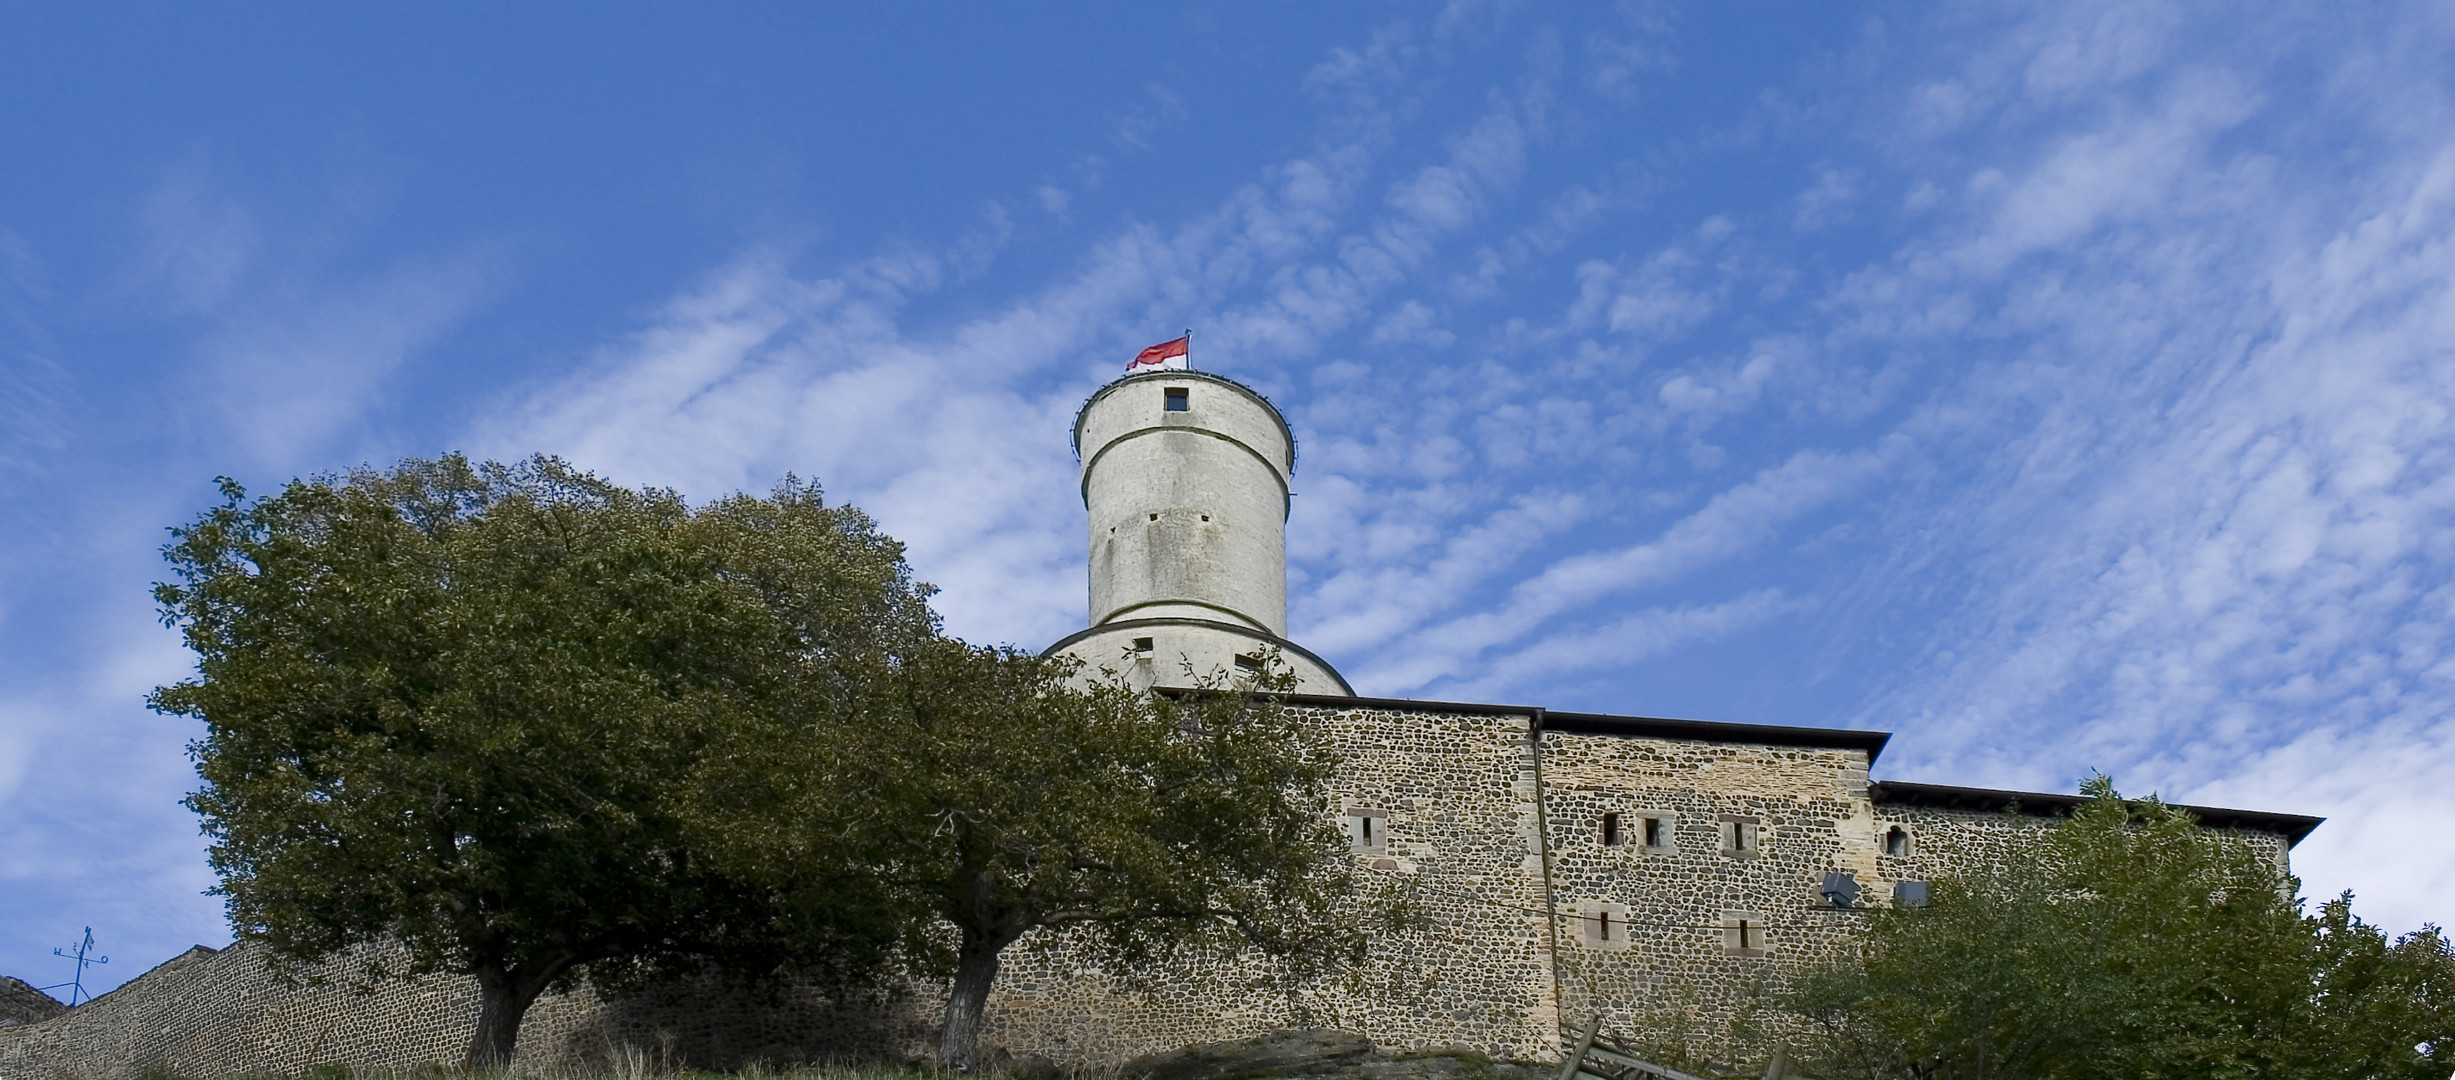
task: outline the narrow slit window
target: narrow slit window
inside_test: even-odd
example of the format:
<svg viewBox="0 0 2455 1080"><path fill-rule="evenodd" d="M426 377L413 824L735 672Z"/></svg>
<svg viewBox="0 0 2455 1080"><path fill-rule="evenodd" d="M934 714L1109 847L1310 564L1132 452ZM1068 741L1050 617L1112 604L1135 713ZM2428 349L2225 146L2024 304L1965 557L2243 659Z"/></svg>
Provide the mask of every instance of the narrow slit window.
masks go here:
<svg viewBox="0 0 2455 1080"><path fill-rule="evenodd" d="M1605 847L1615 847L1621 845L1620 816L1617 812L1609 812L1602 815L1601 842Z"/></svg>
<svg viewBox="0 0 2455 1080"><path fill-rule="evenodd" d="M1579 942L1586 947L1612 951L1624 951L1631 945L1628 929L1632 924L1628 908L1621 904L1610 902L1590 902L1575 906L1572 911L1581 930Z"/></svg>
<svg viewBox="0 0 2455 1080"><path fill-rule="evenodd" d="M1234 662L1238 670L1243 673L1259 673L1262 669L1262 662L1258 657L1244 654L1235 655Z"/></svg>
<svg viewBox="0 0 2455 1080"><path fill-rule="evenodd" d="M1166 387L1164 391L1165 411L1176 412L1189 411L1189 388L1183 387Z"/></svg>
<svg viewBox="0 0 2455 1080"><path fill-rule="evenodd" d="M1737 956L1762 957L1769 954L1768 925L1764 913L1757 911L1726 911L1722 920L1722 943L1726 953Z"/></svg>

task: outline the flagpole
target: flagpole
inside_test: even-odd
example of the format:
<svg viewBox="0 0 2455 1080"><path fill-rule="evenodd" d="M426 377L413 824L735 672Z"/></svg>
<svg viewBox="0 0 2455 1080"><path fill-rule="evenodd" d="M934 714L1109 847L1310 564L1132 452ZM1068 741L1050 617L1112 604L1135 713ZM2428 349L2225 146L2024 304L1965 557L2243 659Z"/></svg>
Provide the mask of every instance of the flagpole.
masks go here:
<svg viewBox="0 0 2455 1080"><path fill-rule="evenodd" d="M1186 365L1188 370L1193 370L1191 366L1191 329L1187 328L1185 332L1186 348Z"/></svg>

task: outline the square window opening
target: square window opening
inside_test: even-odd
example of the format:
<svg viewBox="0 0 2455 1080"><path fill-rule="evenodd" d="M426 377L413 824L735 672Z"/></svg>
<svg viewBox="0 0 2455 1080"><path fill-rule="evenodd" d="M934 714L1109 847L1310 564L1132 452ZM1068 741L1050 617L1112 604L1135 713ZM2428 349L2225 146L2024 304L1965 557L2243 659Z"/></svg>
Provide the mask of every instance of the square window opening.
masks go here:
<svg viewBox="0 0 2455 1080"><path fill-rule="evenodd" d="M1155 651L1154 639L1149 637L1141 637L1133 639L1133 650L1140 657L1147 658Z"/></svg>
<svg viewBox="0 0 2455 1080"><path fill-rule="evenodd" d="M1166 387L1164 391L1165 411L1176 412L1189 411L1189 388L1181 387Z"/></svg>
<svg viewBox="0 0 2455 1080"><path fill-rule="evenodd" d="M1383 855L1387 846L1387 824L1385 811L1370 809L1353 809L1346 814L1346 830L1353 853Z"/></svg>

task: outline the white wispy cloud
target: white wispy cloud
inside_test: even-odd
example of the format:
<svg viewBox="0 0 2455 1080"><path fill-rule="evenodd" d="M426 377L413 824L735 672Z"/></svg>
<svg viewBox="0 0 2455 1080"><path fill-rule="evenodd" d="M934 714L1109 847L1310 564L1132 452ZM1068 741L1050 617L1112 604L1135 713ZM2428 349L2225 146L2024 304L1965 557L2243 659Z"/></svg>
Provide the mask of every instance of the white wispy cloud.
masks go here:
<svg viewBox="0 0 2455 1080"><path fill-rule="evenodd" d="M1407 691L1483 671L1485 652L1540 631L1554 618L1612 598L1674 581L1708 566L1739 558L1774 540L1784 525L1869 483L1908 443L1903 439L1889 439L1868 450L1846 453L1802 452L1732 488L1724 490L1650 540L1615 549L1580 553L1551 563L1514 584L1494 610L1463 615L1418 629L1389 643L1359 675L1379 685Z"/></svg>
<svg viewBox="0 0 2455 1080"><path fill-rule="evenodd" d="M939 606L959 633L1035 645L1078 627L1084 565L1064 424L1108 362L1085 366L1086 346L1108 342L1126 355L1150 329L1205 311L1198 348L1237 358L1247 377L1267 381L1275 361L1316 352L1323 338L1361 326L1379 297L1421 268L1445 240L1461 234L1523 175L1529 116L1542 108L1542 88L1525 89L1454 130L1437 160L1388 179L1377 201L1359 201L1393 119L1383 98L1415 55L1408 30L1387 29L1360 52L1337 54L1311 77L1316 92L1348 102L1305 155L1267 166L1209 212L1174 226L1133 225L1096 243L1078 271L969 319L942 325L909 323L903 302L946 285L928 272L880 273L863 264L812 279L792 275L775 256L748 256L654 314L646 327L481 422L471 438L488 453L558 452L625 479L671 484L702 494L762 486L789 469L819 476L834 494L869 509L909 544L924 575L945 590ZM1393 332L1430 336L1430 308L1400 306ZM1308 491L1307 513L1330 510L1336 479ZM913 251L905 261L927 267L932 256Z"/></svg>
<svg viewBox="0 0 2455 1080"><path fill-rule="evenodd" d="M2171 13L2077 6L2026 25L1996 61L2027 75L2012 91L1955 98L1967 123L1995 108L2041 126L2035 145L1975 171L1958 224L1919 239L1836 297L1852 336L1879 325L1888 339L2016 336L2029 344L1957 381L1906 428L1933 447L1967 446L1981 464L1902 529L1946 538L1966 561L1969 601L1934 631L1922 661L1860 713L1863 723L1911 728L1897 766L1973 782L2058 788L2091 767L2169 796L2338 814L2299 854L2314 881L2360 889L2391 925L2434 916L2425 898L2455 875L2455 857L2364 858L2411 835L2409 822L2451 813L2447 747L2455 730L2455 622L2449 622L2451 552L2438 541L2455 523L2455 246L2455 137L2404 143L2356 177L2277 159L2240 133L2270 122L2258 55L2177 63L2164 52L2188 40ZM2445 117L2443 92L2404 98L2399 109ZM2363 114L2350 95L2300 104ZM2038 120L2033 110L2078 102L2090 107Z"/></svg>
<svg viewBox="0 0 2455 1080"><path fill-rule="evenodd" d="M1124 106L1067 177L1019 179L949 240L892 243L813 271L800 250L754 246L638 314L634 330L498 383L458 433L479 454L560 453L624 482L672 484L699 498L812 474L907 541L957 634L1035 646L1080 626L1084 567L1068 418L1134 348L1193 324L1198 355L1276 397L1303 441L1290 539L1293 636L1339 663L1363 692L1555 702L1555 692L1628 695L1716 645L1780 646L1814 687L1767 720L1899 730L1885 767L1921 779L2062 789L2091 767L2179 798L2332 815L2299 856L2317 888L2359 887L2372 914L2409 926L2455 881L2455 857L2414 843L2409 824L2455 814L2455 358L2455 138L2445 82L2455 17L2426 5L2341 14L2277 3L2240 15L2172 3L1998 3L1875 25L1787 84L1737 89L1733 114L1678 132L1655 91L1706 74L1674 6L1631 2L1597 14L1462 2L1329 50L1303 85L1317 107L1278 156L1223 179L1200 211L1065 232L1109 217L1103 156L1194 118L1160 92ZM184 418L270 472L385 456L385 397L498 293L511 260L477 242L339 275L289 241L295 223L240 196L199 157L137 202L125 289L195 328ZM25 803L57 734L126 703L46 683L0 700L0 831L71 836ZM72 359L42 345L44 269L0 232L0 317L13 319L0 422L68 401ZM144 541L194 492L89 511ZM61 425L0 433L0 466L49 464ZM117 686L163 659L133 644L63 680ZM78 632L122 636L143 618L120 610Z"/></svg>
<svg viewBox="0 0 2455 1080"><path fill-rule="evenodd" d="M1698 644L1726 639L1777 618L1802 612L1804 606L1774 589L1763 589L1720 603L1674 607L1652 607L1597 625L1574 626L1553 631L1476 667L1477 675L1443 691L1470 701L1497 698L1516 700L1551 687L1565 677L1647 662Z"/></svg>

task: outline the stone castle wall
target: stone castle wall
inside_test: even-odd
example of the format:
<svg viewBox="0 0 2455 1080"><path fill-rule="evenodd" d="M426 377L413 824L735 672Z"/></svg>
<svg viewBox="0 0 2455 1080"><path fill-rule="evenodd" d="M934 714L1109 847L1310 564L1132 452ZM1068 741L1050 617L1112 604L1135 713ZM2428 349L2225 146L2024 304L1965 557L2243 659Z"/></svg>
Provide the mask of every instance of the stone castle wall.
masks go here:
<svg viewBox="0 0 2455 1080"><path fill-rule="evenodd" d="M1132 974L1106 972L1066 935L1037 935L1010 949L984 1024L984 1046L1080 1066L1106 1066L1148 1053L1292 1026L1341 1027L1392 1050L1466 1048L1502 1059L1557 1060L1565 1028L1602 1015L1610 1031L1665 1058L1743 1060L1762 1053L1786 1031L1772 1001L1785 982L1850 941L1865 914L1834 909L1819 892L1827 872L1852 873L1870 903L1888 902L1893 882L1989 872L2013 861L2053 818L1871 799L1868 745L1786 745L1773 729L1727 728L1722 736L1648 734L1647 722L1543 731L1538 755L1531 710L1361 702L1341 705L1314 698L1299 706L1344 759L1333 793L1373 895L1403 895L1421 920L1381 934L1362 968L1303 983L1281 979L1257 956L1190 957L1172 967ZM478 1011L473 980L438 976L389 982L363 993L339 981L295 986L271 970L261 949L194 950L103 997L53 1019L0 1030L0 1080L123 1074L154 1064L191 1074L296 1073L323 1063L408 1067L460 1059ZM620 1002L587 991L541 998L524 1025L518 1055L530 1068L597 1067L630 1054L701 1066L922 1054L942 1003L942 986L916 986L884 1000L834 1003L806 994L759 1000L710 987L679 986ZM2283 860L2281 836L2242 832ZM1885 834L1904 829L1904 851L1888 853Z"/></svg>
<svg viewBox="0 0 2455 1080"><path fill-rule="evenodd" d="M1392 933L1377 942L1367 966L1330 983L1294 987L1255 985L1256 967L1231 961L1130 980L1086 970L1080 952L1058 938L1007 965L993 999L984 1035L1004 1047L1063 1060L1103 1063L1188 1044L1244 1036L1291 1024L1321 1024L1356 1031L1387 1047L1460 1046L1505 1058L1536 1058L1551 1052L1550 971L1540 906L1541 873L1533 851L1533 774L1526 734L1532 714L1409 713L1363 708L1307 709L1345 761L1334 793L1340 814L1371 811L1386 830L1384 844L1359 855L1369 875L1406 887L1431 917L1429 928Z"/></svg>
<svg viewBox="0 0 2455 1080"><path fill-rule="evenodd" d="M1364 967L1335 981L1290 987L1259 984L1253 964L1215 963L1131 980L1097 973L1058 937L1009 965L992 1000L986 1036L1013 1050L1091 1064L1303 1023L1337 1026L1398 1050L1457 1046L1512 1060L1557 1058L1564 1028L1602 1012L1614 1033L1700 1057L1731 1051L1754 1028L1778 1034L1770 997L1791 975L1833 955L1864 915L1833 910L1818 891L1828 870L1853 872L1874 896L1887 896L1864 750L1545 731L1539 757L1528 737L1532 711L1305 706L1345 762L1333 792L1342 814L1370 817L1382 842L1356 856L1381 887L1397 886L1430 919L1420 928L1383 936ZM1538 820L1550 839L1549 905ZM1614 843L1604 843L1604 814L1616 815ZM1644 844L1646 819L1659 820L1655 845ZM1733 826L1746 827L1744 846L1731 848Z"/></svg>
<svg viewBox="0 0 2455 1080"><path fill-rule="evenodd" d="M127 1076L153 1066L190 1076L295 1075L325 1063L397 1068L459 1063L468 1048L479 1008L474 979L436 974L353 986L349 977L357 955L288 975L276 969L259 946L243 943L219 950L198 946L113 991L49 1020L0 1030L0 1080ZM596 1071L634 1056L656 1063L735 1067L747 1061L790 1062L854 1056L910 1057L918 1052L927 1024L907 999L839 1003L808 995L762 996L687 984L640 997L611 1000L588 990L542 996L527 1013L516 1052L525 1069Z"/></svg>
<svg viewBox="0 0 2455 1080"><path fill-rule="evenodd" d="M2061 818L2048 814L1922 806L1882 802L1875 803L1878 839L1877 876L1886 881L1948 878L1979 879L2000 874L2015 864L2028 861L2044 831L2052 829ZM2290 846L2285 837L2271 831L2236 828L2217 828L2273 862L2280 871L2290 874ZM1884 851L1880 836L1896 826L1904 830L1907 852L1897 855Z"/></svg>
<svg viewBox="0 0 2455 1080"><path fill-rule="evenodd" d="M1872 849L1865 751L1547 733L1545 750L1556 895L1569 918L1563 925L1562 1012L1578 1024L1601 1012L1608 1029L1671 1058L1730 1057L1782 1025L1770 997L1792 974L1830 957L1853 934L1858 915L1834 910L1819 892L1825 873L1844 869L1869 878ZM1647 821L1656 822L1660 844L1646 844ZM1605 837L1605 815L1617 815L1616 837Z"/></svg>

